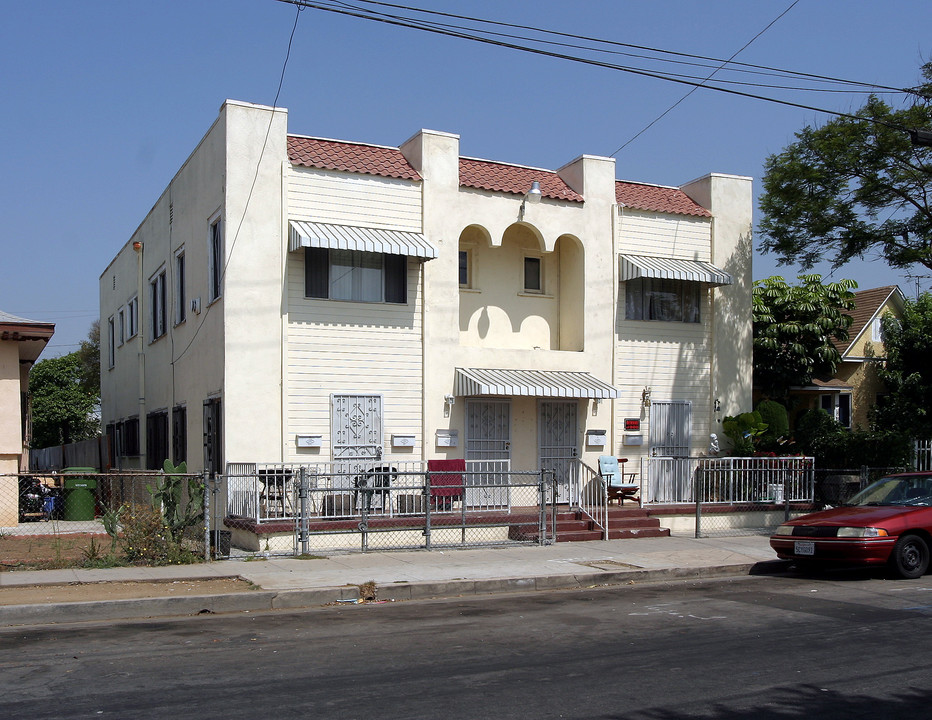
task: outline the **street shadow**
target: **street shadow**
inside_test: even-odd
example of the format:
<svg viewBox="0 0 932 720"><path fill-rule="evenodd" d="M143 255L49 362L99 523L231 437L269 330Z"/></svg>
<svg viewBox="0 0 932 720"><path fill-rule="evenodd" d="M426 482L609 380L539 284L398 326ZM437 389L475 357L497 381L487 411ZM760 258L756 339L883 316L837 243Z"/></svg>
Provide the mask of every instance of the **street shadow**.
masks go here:
<svg viewBox="0 0 932 720"><path fill-rule="evenodd" d="M786 688L778 688L747 707L735 708L723 703L714 703L688 711L670 710L662 708L645 710L631 714L615 714L599 716L605 720L684 720L688 718L715 718L719 720L790 720L797 718L809 720L814 717L826 720L861 718L899 718L926 717L932 700L932 692L915 689L905 690L883 698L877 698L866 695L855 695L829 690L812 685L800 685Z"/></svg>

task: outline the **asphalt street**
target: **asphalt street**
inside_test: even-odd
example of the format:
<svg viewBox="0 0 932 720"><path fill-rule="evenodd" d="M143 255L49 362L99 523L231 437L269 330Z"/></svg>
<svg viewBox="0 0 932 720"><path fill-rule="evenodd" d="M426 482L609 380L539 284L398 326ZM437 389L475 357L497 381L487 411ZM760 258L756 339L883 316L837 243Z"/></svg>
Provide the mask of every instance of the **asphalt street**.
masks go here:
<svg viewBox="0 0 932 720"><path fill-rule="evenodd" d="M0 629L0 717L9 718L256 718L442 718L446 720L496 718L708 718L741 719L925 717L932 700L932 633L932 578L896 582L873 574L839 573L813 578L788 575L699 580L428 601L336 606L291 612L268 612L149 621L36 626Z"/></svg>

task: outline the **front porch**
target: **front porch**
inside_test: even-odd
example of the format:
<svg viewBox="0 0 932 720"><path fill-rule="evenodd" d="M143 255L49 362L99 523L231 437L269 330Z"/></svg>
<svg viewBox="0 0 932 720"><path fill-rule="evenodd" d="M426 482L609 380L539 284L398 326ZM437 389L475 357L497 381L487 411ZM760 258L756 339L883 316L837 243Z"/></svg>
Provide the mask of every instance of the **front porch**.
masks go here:
<svg viewBox="0 0 932 720"><path fill-rule="evenodd" d="M313 465L232 464L226 477L227 501L223 520L235 547L252 552L305 554L309 553L524 544L645 537L674 534L695 536L760 531L782 523L787 516L812 509L812 461L806 458L647 458L642 465L640 492L633 502L610 505L606 478L578 459L559 465L560 470L514 471L508 461L453 461L453 465L382 458L377 464L360 462L317 463Z"/></svg>

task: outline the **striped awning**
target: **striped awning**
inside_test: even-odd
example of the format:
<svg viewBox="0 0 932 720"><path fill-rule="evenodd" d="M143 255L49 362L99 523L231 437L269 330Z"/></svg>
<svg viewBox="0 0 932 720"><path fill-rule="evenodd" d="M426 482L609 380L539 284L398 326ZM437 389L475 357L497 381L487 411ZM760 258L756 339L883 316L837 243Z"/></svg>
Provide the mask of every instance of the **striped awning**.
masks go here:
<svg viewBox="0 0 932 720"><path fill-rule="evenodd" d="M289 251L293 252L307 247L351 250L409 256L427 260L436 258L438 254L437 248L420 233L355 226L330 224L291 220L289 224Z"/></svg>
<svg viewBox="0 0 932 720"><path fill-rule="evenodd" d="M704 283L717 286L733 284L734 280L730 274L708 262L636 255L621 255L620 280L624 281L639 278L646 278L680 280Z"/></svg>
<svg viewBox="0 0 932 720"><path fill-rule="evenodd" d="M517 396L573 398L610 399L619 397L620 391L608 383L602 381L585 372L489 369L478 368L456 368L455 391L457 396Z"/></svg>

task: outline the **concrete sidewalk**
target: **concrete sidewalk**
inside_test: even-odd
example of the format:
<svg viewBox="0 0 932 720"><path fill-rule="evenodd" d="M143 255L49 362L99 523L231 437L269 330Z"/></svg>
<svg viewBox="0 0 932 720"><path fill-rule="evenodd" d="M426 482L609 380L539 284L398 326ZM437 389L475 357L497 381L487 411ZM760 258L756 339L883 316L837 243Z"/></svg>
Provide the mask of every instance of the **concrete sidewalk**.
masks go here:
<svg viewBox="0 0 932 720"><path fill-rule="evenodd" d="M199 565L5 572L0 574L0 587L100 583L100 599L89 602L0 606L0 626L109 620L208 613L276 610L371 600L372 590L379 601L388 601L652 582L673 579L720 577L779 571L787 565L777 560L765 535L699 539L684 537L648 538L479 549L357 553L310 559L275 557L259 560L228 560ZM107 600L107 582L156 582L237 577L254 584L255 590L220 595Z"/></svg>

